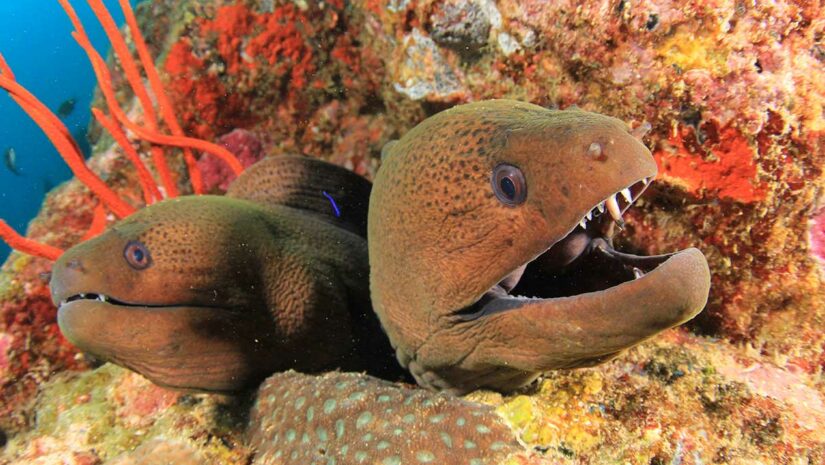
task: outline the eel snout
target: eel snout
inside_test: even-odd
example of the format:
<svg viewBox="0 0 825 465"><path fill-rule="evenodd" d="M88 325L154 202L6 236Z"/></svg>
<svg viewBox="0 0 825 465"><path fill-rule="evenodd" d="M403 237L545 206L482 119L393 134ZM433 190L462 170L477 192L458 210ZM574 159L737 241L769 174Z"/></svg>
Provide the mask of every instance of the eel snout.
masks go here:
<svg viewBox="0 0 825 465"><path fill-rule="evenodd" d="M53 302L58 306L58 324L65 337L85 353L139 372L158 385L185 390L214 391L236 391L254 385L275 369L282 361L276 333L278 328L263 304L262 287L256 277L257 231L265 228L248 219L262 217L240 200L210 196L176 198L158 203L137 212L96 237L71 247L54 263L50 284Z"/></svg>
<svg viewBox="0 0 825 465"><path fill-rule="evenodd" d="M86 295L59 305L58 323L65 337L82 351L141 373L156 384L174 389L221 392L237 390L244 380L262 378L266 373L257 373L250 361L262 349L253 338L247 338L249 330L227 311L200 307L148 307L128 305L111 300L105 301ZM232 341L227 336L232 334L245 336ZM260 366L267 362L261 352ZM257 340L262 342L263 332Z"/></svg>
<svg viewBox="0 0 825 465"><path fill-rule="evenodd" d="M185 390L220 391L236 390L250 379L259 379L267 373L257 373L258 367L266 366L262 341L267 341L265 321L249 323L248 318L239 318L237 313L216 303L191 301L165 302L152 296L151 289L146 289L146 296L142 299L127 292L131 284L123 278L124 272L114 273L113 260L107 265L99 262L100 251L109 251L108 243L118 243L117 232L111 232L67 251L54 265L50 282L53 301L58 308L58 324L64 336L82 351L102 360L113 362L141 373L158 385Z"/></svg>

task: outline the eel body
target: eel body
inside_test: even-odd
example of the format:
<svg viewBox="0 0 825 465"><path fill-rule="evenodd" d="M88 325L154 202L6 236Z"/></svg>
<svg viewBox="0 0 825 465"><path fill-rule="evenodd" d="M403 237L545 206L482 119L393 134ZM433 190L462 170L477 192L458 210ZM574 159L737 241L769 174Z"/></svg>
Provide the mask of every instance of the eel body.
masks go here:
<svg viewBox="0 0 825 465"><path fill-rule="evenodd" d="M422 386L461 393L480 388L511 390L532 382L542 371L592 365L612 358L621 351L693 317L705 306L709 290L709 270L703 254L697 248L649 258L618 252L611 245L615 228L623 226L622 213L635 201L658 172L650 152L617 119L576 109L560 111L508 100L493 100L457 106L429 118L386 148L370 199L368 232L373 304L400 360Z"/></svg>
<svg viewBox="0 0 825 465"><path fill-rule="evenodd" d="M294 368L311 373L336 367L386 373L398 366L371 310L368 286L368 263L365 233L370 182L342 168L306 157L288 156L265 159L253 166L235 181L226 196L188 196L156 203L115 224L103 234L69 249L53 266L51 289L63 335L85 352L139 372L157 384L174 388L204 391L232 391L252 387L273 372Z"/></svg>

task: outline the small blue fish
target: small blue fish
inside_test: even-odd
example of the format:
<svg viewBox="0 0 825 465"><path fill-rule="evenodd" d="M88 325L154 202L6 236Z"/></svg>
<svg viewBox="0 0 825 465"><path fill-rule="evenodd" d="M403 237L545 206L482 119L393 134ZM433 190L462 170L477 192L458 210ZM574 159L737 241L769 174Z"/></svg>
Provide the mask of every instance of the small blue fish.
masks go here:
<svg viewBox="0 0 825 465"><path fill-rule="evenodd" d="M16 150L12 147L8 147L4 153L4 163L8 170L16 176L20 176L22 174L19 168L16 164Z"/></svg>
<svg viewBox="0 0 825 465"><path fill-rule="evenodd" d="M325 191L322 191L322 193L330 202L333 208L336 217L340 217L341 213L339 208L336 203L333 197Z"/></svg>

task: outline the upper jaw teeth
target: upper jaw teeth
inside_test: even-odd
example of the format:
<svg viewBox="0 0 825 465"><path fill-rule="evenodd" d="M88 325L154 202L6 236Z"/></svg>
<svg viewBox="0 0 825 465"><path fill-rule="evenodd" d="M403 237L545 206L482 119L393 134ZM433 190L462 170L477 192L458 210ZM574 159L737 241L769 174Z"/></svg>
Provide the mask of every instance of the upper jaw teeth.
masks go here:
<svg viewBox="0 0 825 465"><path fill-rule="evenodd" d="M605 201L608 211L621 230L624 228L624 221L622 217L621 212L616 199L616 194L613 194Z"/></svg>
<svg viewBox="0 0 825 465"><path fill-rule="evenodd" d="M624 229L625 222L623 221L621 210L618 203L617 195L621 195L630 205L633 201L633 197L630 188L624 188L619 191L609 196L603 201L598 204L592 209L580 220L579 225L585 230L587 226L587 222L600 215L606 210L609 212L612 218L620 229ZM650 183L650 178L644 178L641 182L645 187Z"/></svg>
<svg viewBox="0 0 825 465"><path fill-rule="evenodd" d="M620 191L621 195L625 198L628 203L632 202L632 196L630 191L629 188L625 188Z"/></svg>
<svg viewBox="0 0 825 465"><path fill-rule="evenodd" d="M63 300L60 302L60 306L76 300L95 300L101 302L109 302L111 299L107 296L103 294L80 293L76 295Z"/></svg>

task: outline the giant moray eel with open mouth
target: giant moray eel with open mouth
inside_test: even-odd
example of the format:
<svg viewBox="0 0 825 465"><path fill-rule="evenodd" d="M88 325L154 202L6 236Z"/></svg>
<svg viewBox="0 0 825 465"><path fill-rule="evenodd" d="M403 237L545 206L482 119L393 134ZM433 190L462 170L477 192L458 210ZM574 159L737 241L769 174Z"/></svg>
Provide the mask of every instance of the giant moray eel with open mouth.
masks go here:
<svg viewBox="0 0 825 465"><path fill-rule="evenodd" d="M384 150L384 160L376 178L370 200L368 228L372 302L400 362L423 386L460 393L480 388L511 390L532 382L542 371L594 365L613 358L621 351L694 317L705 306L710 286L709 268L702 252L693 248L667 255L643 257L617 251L611 246L614 230L623 225L622 213L638 198L656 174L656 165L648 149L617 119L576 109L560 111L508 100L494 100L461 105L430 117Z"/></svg>
<svg viewBox="0 0 825 465"><path fill-rule="evenodd" d="M164 201L146 208L117 223L100 236L67 250L53 266L51 289L60 328L69 341L87 353L137 371L161 386L199 391L232 391L254 386L271 373L293 368L308 372L339 368L363 370L382 376L399 370L370 306L366 236L367 206L371 185L367 180L345 169L307 157L287 156L268 158L250 167L232 184L226 196L190 196Z"/></svg>

